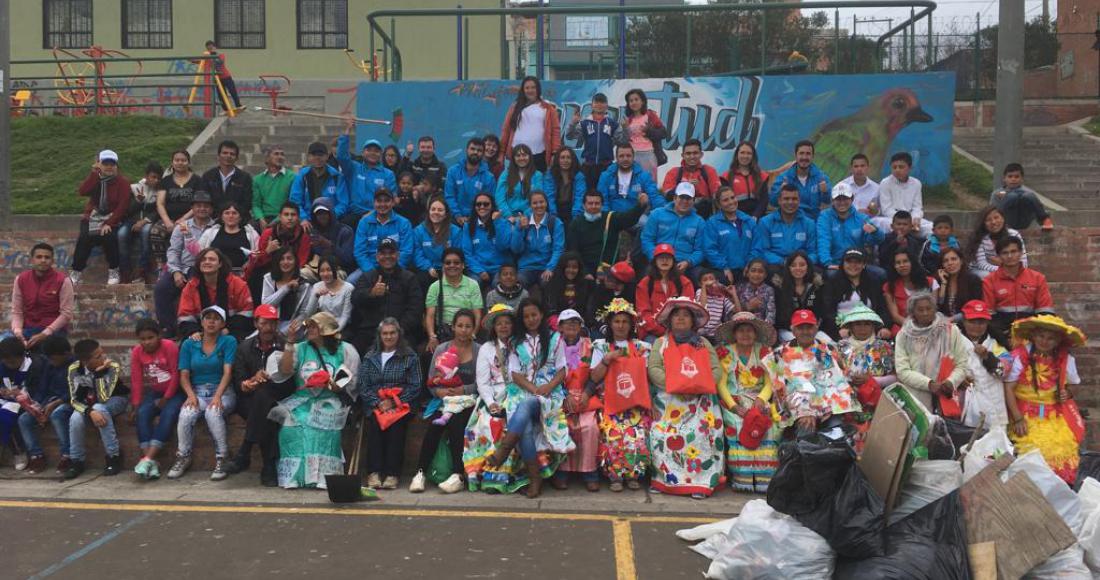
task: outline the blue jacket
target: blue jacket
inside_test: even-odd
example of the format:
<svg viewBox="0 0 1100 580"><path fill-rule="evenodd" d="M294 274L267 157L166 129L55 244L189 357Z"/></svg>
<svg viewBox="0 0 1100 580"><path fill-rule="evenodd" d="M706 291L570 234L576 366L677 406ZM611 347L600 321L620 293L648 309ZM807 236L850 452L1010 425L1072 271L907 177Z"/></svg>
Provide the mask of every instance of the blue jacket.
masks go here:
<svg viewBox="0 0 1100 580"><path fill-rule="evenodd" d="M831 203L831 183L828 176L814 164L810 165L808 178L804 186L797 177L797 164L792 166L776 178L770 191L770 202L772 206L778 207L778 199L781 186L785 183L790 183L798 187L800 198L800 207L804 215L812 220L816 220L820 212L820 205ZM826 184L826 191L821 193L819 183L824 180Z"/></svg>
<svg viewBox="0 0 1100 580"><path fill-rule="evenodd" d="M784 222L779 211L775 211L758 220L753 243L753 258L763 258L768 264L779 265L783 263L785 258L798 249L806 252L812 263L817 263L816 224L799 212L791 224Z"/></svg>
<svg viewBox="0 0 1100 580"><path fill-rule="evenodd" d="M395 177L392 171L379 164L373 167L364 162L354 161L349 152L349 135L340 135L338 139L336 156L341 166L346 184L343 194L336 199L336 211L338 216L343 216L349 213L362 214L373 210L374 193L379 187L384 187L396 195L397 186Z"/></svg>
<svg viewBox="0 0 1100 580"><path fill-rule="evenodd" d="M469 176L466 169L466 158L462 162L451 166L447 172L443 191L445 200L452 214L457 217L468 217L472 212L474 198L480 193L495 195L497 185L496 179L485 161L481 162L474 176Z"/></svg>
<svg viewBox="0 0 1100 580"><path fill-rule="evenodd" d="M874 233L869 234L862 230L864 225L870 223L870 218L853 207L849 211L846 219L841 220L837 214L835 208L830 207L822 212L816 223L818 258L822 266L840 265L845 251L854 248L862 250L866 247L880 244L884 239L884 233L880 230L876 229Z"/></svg>
<svg viewBox="0 0 1100 580"><path fill-rule="evenodd" d="M577 172L574 178L573 187L573 201L570 215L574 217L583 214L583 199L587 189L587 184L586 179L583 173ZM556 214L557 204L557 184L551 173L547 172L543 180L543 190L547 195L550 206L554 209L550 212Z"/></svg>
<svg viewBox="0 0 1100 580"><path fill-rule="evenodd" d="M311 171L312 167L307 165L298 171L292 183L288 200L295 203L300 207L300 219L307 222L310 218L312 204L314 200L311 196L305 180L306 175ZM323 187L323 195L319 196L338 200L344 197L345 181L339 170L327 164L325 168L328 176Z"/></svg>
<svg viewBox="0 0 1100 580"><path fill-rule="evenodd" d="M721 270L728 269L736 271L742 270L750 259L757 220L748 214L738 210L736 214L736 222L730 222L721 210L707 220L703 235L706 260L712 268Z"/></svg>
<svg viewBox="0 0 1100 580"><path fill-rule="evenodd" d="M336 219L334 211L334 202L330 198L322 197L314 201L312 210L313 214L321 207L327 208L329 212L334 214L330 226L323 232L314 219L314 227L310 234L311 242L311 250L314 255L333 254L344 268L349 272L354 270L356 266L354 251L355 231L349 226ZM323 242L319 243L321 237L331 243L331 247L326 251L322 251Z"/></svg>
<svg viewBox="0 0 1100 580"><path fill-rule="evenodd" d="M704 254L704 230L707 224L692 208L689 214L683 217L677 214L672 203L651 212L641 234L641 246L646 258L651 260L655 247L659 244L671 244L676 251L675 258L677 262L687 260L693 267L702 264Z"/></svg>
<svg viewBox="0 0 1100 580"><path fill-rule="evenodd" d="M375 212L371 211L360 219L355 236L355 258L359 267L364 273L377 268L377 250L379 242L385 238L394 239L398 245L398 262L401 267L407 269L412 261L413 248L411 223L401 215L391 211L389 220L384 224L379 223Z"/></svg>
<svg viewBox="0 0 1100 580"><path fill-rule="evenodd" d="M499 218L494 221L495 237L490 241L487 230L478 222L472 240L469 229L469 223L462 227L458 237L459 241L458 247L463 250L469 271L476 277L485 272L495 275L504 261L511 260L516 250L512 225L506 218Z"/></svg>
<svg viewBox="0 0 1100 580"><path fill-rule="evenodd" d="M427 228L427 220L416 227L412 232L414 264L417 270L425 272L433 268L439 271L442 265L442 255L444 250L449 247L457 246L461 229L458 225L451 224L448 241L441 245L436 244L431 234Z"/></svg>
<svg viewBox="0 0 1100 580"><path fill-rule="evenodd" d="M564 250L565 244L565 226L557 217L547 214L541 226L537 226L529 220L528 226L523 230L515 228L516 247L515 252L518 257L518 267L520 271L534 270L538 271L555 269Z"/></svg>
<svg viewBox="0 0 1100 580"><path fill-rule="evenodd" d="M618 173L618 164L611 164L600 176L597 189L603 197L603 211L623 212L627 211L638 205L638 197L643 192L648 195L651 209L658 203L659 190L649 173L641 168L640 164L635 162L632 171L633 172L628 192L619 192Z"/></svg>
<svg viewBox="0 0 1100 580"><path fill-rule="evenodd" d="M614 158L614 147L613 136L618 128L618 123L607 114L602 121L595 121L591 116L580 121L575 128L571 127L566 137L577 139L579 145L583 148L582 161L588 164L596 164L600 162L612 162Z"/></svg>
<svg viewBox="0 0 1100 580"><path fill-rule="evenodd" d="M517 181L513 189L511 198L509 194L507 180L511 166L506 166L497 182L495 196L497 207L503 217L509 217L528 213L530 209L527 197L523 195L521 182ZM530 191L543 190L543 174L532 167L533 174L531 178ZM553 204L549 204L550 213L556 213Z"/></svg>

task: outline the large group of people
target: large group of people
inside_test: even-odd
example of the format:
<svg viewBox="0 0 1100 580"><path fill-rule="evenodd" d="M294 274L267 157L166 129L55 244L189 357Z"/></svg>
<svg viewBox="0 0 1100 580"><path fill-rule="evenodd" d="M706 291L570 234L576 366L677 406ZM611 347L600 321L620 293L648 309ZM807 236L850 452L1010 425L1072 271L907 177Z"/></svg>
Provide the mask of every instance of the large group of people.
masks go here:
<svg viewBox="0 0 1100 580"><path fill-rule="evenodd" d="M349 150L352 122L333 149L320 142L308 146L308 165L294 172L277 146L267 149L263 174L251 176L236 165L239 146L228 140L218 146L218 166L197 177L186 151L174 152L168 172L153 162L133 186L118 171L118 154L105 150L77 191L88 198L70 274L55 269L50 245L34 246L32 264L13 284L11 333L0 344L0 441L19 450L16 467L37 473L48 469L38 432L49 422L61 443L57 472L74 479L85 470L84 433L88 422L98 429L107 455L104 474L119 474L123 464L115 424L126 412L136 424L142 454L133 471L147 481L161 477L160 453L175 435L177 449L165 477L181 478L192 464L196 422L203 419L214 442L214 481L248 469L258 446L264 486L325 487L325 476L347 471L342 434L361 420L366 434L365 486L386 490L401 486L408 429L417 414L428 425L409 490L423 493L430 473L440 490L540 494L544 482L563 490L574 475L588 491L638 489L703 498L724 487L763 493L776 468L780 442L839 427L854 430L857 450L884 388L899 383L931 412L973 427L979 419L1006 428L1022 450L1037 448L1060 475L1072 482L1084 427L1067 386L1079 381L1070 348L1084 343L1081 332L1056 316L1044 275L1030 268L1018 228L1052 225L1014 163L965 244L946 215L926 220L911 155L895 153L881 185L868 178L867 156L853 150L850 176L835 183L814 164L814 143L800 140L788 168L762 171L753 143L738 143L731 166L720 171L705 164L699 140L684 142L681 163L658 180L665 129L640 90L629 91L616 119L602 94L593 95L590 116L569 119L563 130L582 144L580 154L561 144L562 121L534 78L525 78L497 136L470 137L461 160L449 168L436 155L432 137L420 138L417 157L371 139L357 156ZM153 283L156 317L137 323L128 377L95 339L67 340L75 290L94 246L105 249L109 283ZM238 413L247 426L241 448L229 449L227 417Z"/></svg>

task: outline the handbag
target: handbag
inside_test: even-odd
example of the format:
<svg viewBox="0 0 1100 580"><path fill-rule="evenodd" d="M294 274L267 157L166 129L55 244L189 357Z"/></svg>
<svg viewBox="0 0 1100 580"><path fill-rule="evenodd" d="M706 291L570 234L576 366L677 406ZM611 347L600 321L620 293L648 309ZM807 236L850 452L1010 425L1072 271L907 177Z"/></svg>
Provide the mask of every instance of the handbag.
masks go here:
<svg viewBox="0 0 1100 580"><path fill-rule="evenodd" d="M962 410L958 399L955 394L947 396L937 392L936 399L941 415L945 418L950 419L960 419L962 415ZM941 357L939 371L937 377L937 383L942 382L948 378L955 368L954 360L945 355Z"/></svg>
<svg viewBox="0 0 1100 580"><path fill-rule="evenodd" d="M381 400L389 399L394 401L395 407L388 411L382 411L380 407L376 407L373 412L381 430L384 431L394 424L410 412L410 407L408 403L401 401L399 397L402 391L401 387L393 387L391 388L381 389L377 392Z"/></svg>
<svg viewBox="0 0 1100 580"><path fill-rule="evenodd" d="M742 426L738 436L739 445L747 449L754 450L759 447L763 439L772 425L772 420L766 413L762 412L754 404L744 416L742 422Z"/></svg>
<svg viewBox="0 0 1100 580"><path fill-rule="evenodd" d="M627 349L627 356L617 358L609 364L608 370L604 380L605 384L604 402L606 413L611 414L618 414L636 407L651 409L651 400L648 379L646 358L638 355L633 343L629 343Z"/></svg>
<svg viewBox="0 0 1100 580"><path fill-rule="evenodd" d="M705 348L693 346L689 344L674 344L670 337L663 354L666 376L666 390L669 394L682 395L713 395L717 393L716 382L710 367L709 353Z"/></svg>
<svg viewBox="0 0 1100 580"><path fill-rule="evenodd" d="M441 343L453 340L454 336L453 327L444 321L444 301L443 294L446 283L442 276L438 282L440 286L437 296L437 305L435 313L435 332L438 342Z"/></svg>

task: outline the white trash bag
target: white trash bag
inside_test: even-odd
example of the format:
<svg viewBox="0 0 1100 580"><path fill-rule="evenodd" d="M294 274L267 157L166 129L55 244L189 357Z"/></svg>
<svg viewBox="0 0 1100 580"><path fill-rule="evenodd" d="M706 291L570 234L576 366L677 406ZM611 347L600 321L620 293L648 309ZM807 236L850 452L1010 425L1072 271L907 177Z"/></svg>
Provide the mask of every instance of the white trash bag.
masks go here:
<svg viewBox="0 0 1100 580"><path fill-rule="evenodd" d="M1043 495L1075 535L1079 537L1084 523L1084 518L1080 499L1064 481L1053 472L1043 459L1039 451L1035 450L1018 457L1001 475L1003 482L1019 473L1025 473L1041 491ZM1075 544L1070 547L1057 553L1025 574L1024 579L1057 579L1090 580L1092 576L1084 561L1085 551L1080 544Z"/></svg>
<svg viewBox="0 0 1100 580"><path fill-rule="evenodd" d="M1083 482L1078 494L1081 504L1084 520L1081 530L1078 536L1080 546L1085 550L1085 563L1095 574L1100 575L1100 482L1088 476Z"/></svg>
<svg viewBox="0 0 1100 580"><path fill-rule="evenodd" d="M994 426L983 436L976 441L963 459L964 482L968 481L984 468L993 463L994 458L1013 453L1014 447L1003 426Z"/></svg>
<svg viewBox="0 0 1100 580"><path fill-rule="evenodd" d="M902 487L897 504L889 515L888 525L892 524L947 495L962 486L963 480L962 468L959 462L954 460L919 460L914 462L910 469L908 479Z"/></svg>

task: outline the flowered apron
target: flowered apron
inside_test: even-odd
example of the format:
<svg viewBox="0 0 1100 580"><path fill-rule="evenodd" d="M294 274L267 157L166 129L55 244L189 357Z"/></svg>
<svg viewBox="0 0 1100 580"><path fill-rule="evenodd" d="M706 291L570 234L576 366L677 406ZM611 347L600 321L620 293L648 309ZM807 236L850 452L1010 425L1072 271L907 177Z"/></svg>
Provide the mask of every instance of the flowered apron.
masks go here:
<svg viewBox="0 0 1100 580"><path fill-rule="evenodd" d="M726 467L730 476L731 486L736 490L757 493L765 493L771 478L778 466L777 450L784 426L773 417L773 423L756 449L748 449L740 444L739 436L743 423L743 418L731 409L721 406L726 446ZM724 373L720 379L719 392L727 389L735 403L747 408L754 404L754 399L760 397L769 400L769 415L775 398L771 392L769 375L763 362L771 352L768 348L756 346L756 356L743 360L732 348L720 360Z"/></svg>
<svg viewBox="0 0 1100 580"><path fill-rule="evenodd" d="M648 408L632 407L616 414L604 413L600 423L599 465L601 470L611 481L621 481L625 479L637 480L644 476L652 463L647 439L652 421L652 415ZM643 359L648 353L649 345L643 341L633 340L628 350L632 355ZM604 354L611 348L607 342L600 340L593 347L601 349ZM645 372L644 363L640 369L644 378ZM607 386L603 394L607 397ZM648 390L648 380L645 384Z"/></svg>

